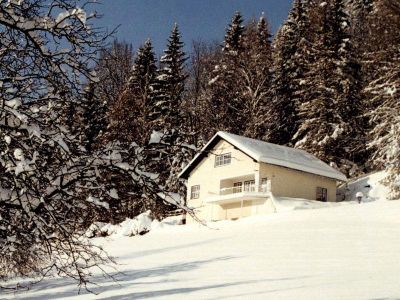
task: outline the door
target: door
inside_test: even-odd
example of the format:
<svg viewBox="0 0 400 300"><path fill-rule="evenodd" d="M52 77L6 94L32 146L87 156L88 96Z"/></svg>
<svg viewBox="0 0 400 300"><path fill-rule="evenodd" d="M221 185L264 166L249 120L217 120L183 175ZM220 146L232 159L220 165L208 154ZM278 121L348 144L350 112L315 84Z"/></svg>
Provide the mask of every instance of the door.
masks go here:
<svg viewBox="0 0 400 300"><path fill-rule="evenodd" d="M244 184L244 191L250 192L254 192L255 190L255 180L248 180L250 181L245 181Z"/></svg>

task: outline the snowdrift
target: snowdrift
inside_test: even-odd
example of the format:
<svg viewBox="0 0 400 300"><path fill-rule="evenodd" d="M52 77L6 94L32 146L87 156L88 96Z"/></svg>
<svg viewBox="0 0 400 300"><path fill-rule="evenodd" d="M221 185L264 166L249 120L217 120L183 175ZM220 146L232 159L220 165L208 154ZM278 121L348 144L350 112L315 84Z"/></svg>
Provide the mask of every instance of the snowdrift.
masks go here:
<svg viewBox="0 0 400 300"><path fill-rule="evenodd" d="M132 219L127 218L125 221L115 225L107 223L97 222L91 225L85 234L88 238L114 235L121 236L131 236L142 235L150 231L153 221L150 210L145 212Z"/></svg>
<svg viewBox="0 0 400 300"><path fill-rule="evenodd" d="M362 201L364 202L379 201L377 200L383 201L388 200L387 196L390 192L388 187L381 182L387 175L385 171L376 172L350 181L339 188L338 192L344 201L356 201L356 194L360 192L364 195Z"/></svg>

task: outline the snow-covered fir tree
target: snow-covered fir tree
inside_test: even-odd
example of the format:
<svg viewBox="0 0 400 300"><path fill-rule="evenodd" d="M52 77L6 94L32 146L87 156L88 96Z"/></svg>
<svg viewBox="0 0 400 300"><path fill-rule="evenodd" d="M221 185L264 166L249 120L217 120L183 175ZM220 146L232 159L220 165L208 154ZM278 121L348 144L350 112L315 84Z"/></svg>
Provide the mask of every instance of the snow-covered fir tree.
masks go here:
<svg viewBox="0 0 400 300"><path fill-rule="evenodd" d="M384 181L388 184L391 190L389 198L396 199L400 199L400 91L400 34L398 30L400 23L400 6L396 6L390 1L377 1L376 8L370 17L371 29L369 39L375 42L366 49L365 59L366 69L369 72L368 77L369 81L365 89L365 94L369 103L367 115L370 119L371 130L369 136L369 146L373 151L372 161L375 168L387 170L387 176Z"/></svg>
<svg viewBox="0 0 400 300"><path fill-rule="evenodd" d="M302 102L299 110L300 118L299 128L294 138L296 146L307 150L324 160L333 162L344 172L351 175L360 171L354 161L360 160L357 156L365 147L365 142L362 130L364 120L361 116L362 110L359 97L361 85L360 67L352 47L352 38L350 34L350 22L342 0L336 0L329 3L323 2L316 6L320 20L318 24L318 29L312 50L312 57L313 63L306 75L308 79L308 92L302 93Z"/></svg>
<svg viewBox="0 0 400 300"><path fill-rule="evenodd" d="M153 114L155 119L157 119L160 128L169 130L171 142L177 137L177 133L172 132L174 128L178 128L181 123L183 117L180 109L183 99L183 95L185 87L186 73L184 69L185 62L187 59L185 54L182 49L183 45L177 23L175 24L168 40L167 48L160 60L160 69L157 76L154 93L155 93L155 108Z"/></svg>
<svg viewBox="0 0 400 300"><path fill-rule="evenodd" d="M169 165L165 165L159 169L153 166L158 166L160 162L157 157L160 153L156 152L165 148L160 147L154 148L154 145L159 143L164 146L159 140L156 144L152 132L158 129L162 121L155 112L157 108L155 100L157 95L155 90L157 73L156 61L151 42L147 40L137 51L131 72L124 89L109 111L109 127L103 138L103 144L118 148L123 162L132 165L139 165L140 169L137 175L146 179L145 172L158 186L164 172L169 172ZM117 169L111 171L107 169L103 171L104 184L112 184L109 188L118 191L118 198L108 197L109 210L108 214L115 223L125 217L133 217L149 209L157 216L161 216L167 211L177 207L161 201L156 194L146 187L130 180L126 174ZM165 138L167 130L159 133ZM139 161L145 163L142 166Z"/></svg>
<svg viewBox="0 0 400 300"><path fill-rule="evenodd" d="M242 96L239 91L240 86L238 70L240 57L243 50L243 34L244 32L243 19L240 13L236 12L231 21L227 29L222 50L222 55L219 62L214 66L213 77L209 82L209 88L208 103L209 109L206 113L206 119L212 129L212 134L219 130L223 130L235 133L239 133L243 131L243 116L242 112L244 107Z"/></svg>
<svg viewBox="0 0 400 300"><path fill-rule="evenodd" d="M81 136L82 144L84 145L88 152L92 152L96 146L99 137L106 131L108 123L107 115L108 105L105 99L99 98L99 96L96 92L96 83L89 83L85 91L84 97L82 103L82 107L81 111L75 114L75 122L79 123L74 125L79 128L83 126L83 131Z"/></svg>
<svg viewBox="0 0 400 300"><path fill-rule="evenodd" d="M271 35L269 30L267 21L262 14L258 22L252 21L245 27L244 44L245 51L244 51L240 60L239 71L241 75L243 84L241 87L243 91L245 106L243 113L247 118L245 131L243 133L245 136L258 139L262 139L268 129L267 123L273 122L269 117L271 102L272 86L272 58Z"/></svg>
<svg viewBox="0 0 400 300"><path fill-rule="evenodd" d="M243 49L242 44L243 32L244 34L243 18L240 12L236 12L232 18L231 22L226 30L226 31L223 48L223 52L224 52L230 55L237 56L242 49Z"/></svg>
<svg viewBox="0 0 400 300"><path fill-rule="evenodd" d="M301 92L305 85L305 81L304 77L308 63L308 58L310 31L308 9L305 2L300 0L295 0L292 8L287 19L278 32L274 42L274 70L272 106L270 112L274 122L271 122L271 127L266 133L265 139L278 144L290 144L297 127L297 118L296 111L299 104L301 96Z"/></svg>
<svg viewBox="0 0 400 300"><path fill-rule="evenodd" d="M150 146L147 150L148 152L150 168L159 175L159 183L167 190L171 192L179 192L183 197L186 193L184 185L179 180L177 176L193 155L193 148L188 145L189 135L188 130L187 115L184 109L185 105L184 101L185 83L187 76L185 65L187 58L183 50L183 45L177 23L175 24L169 37L167 47L163 55L160 60L160 69L157 74L154 86L154 108L151 114L153 133Z"/></svg>
<svg viewBox="0 0 400 300"><path fill-rule="evenodd" d="M258 21L252 20L244 27L242 15L238 11L233 17L227 29L221 53L212 72L213 77L209 81L208 89L206 89L203 97L207 98L208 108L205 112L205 123L211 130L212 134L219 130L223 130L255 138L263 138L268 122L268 108L270 104L271 84L272 54L269 27L264 15Z"/></svg>

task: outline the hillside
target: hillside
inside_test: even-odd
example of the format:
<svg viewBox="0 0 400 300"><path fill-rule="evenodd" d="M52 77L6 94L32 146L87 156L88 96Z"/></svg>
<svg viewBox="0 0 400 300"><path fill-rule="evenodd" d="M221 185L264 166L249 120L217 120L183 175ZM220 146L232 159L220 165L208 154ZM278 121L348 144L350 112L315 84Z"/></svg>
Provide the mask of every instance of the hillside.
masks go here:
<svg viewBox="0 0 400 300"><path fill-rule="evenodd" d="M400 267L400 201L389 201L373 198L377 200L359 204L354 201L323 205L310 201L305 205L280 199L283 209L278 213L263 217L253 217L240 220L211 223L209 228L197 225L179 226L166 222L159 224L148 234L138 237L123 237L97 238L96 243L101 244L115 257L121 274L116 275L117 283L99 276L96 280L100 286L92 288L98 295L84 293L77 296L76 284L67 280L56 278L46 280L33 287L30 291L1 295L0 299L207 299L394 299L400 297L398 274ZM376 174L365 179L370 185L372 194L383 190L376 180L380 177Z"/></svg>

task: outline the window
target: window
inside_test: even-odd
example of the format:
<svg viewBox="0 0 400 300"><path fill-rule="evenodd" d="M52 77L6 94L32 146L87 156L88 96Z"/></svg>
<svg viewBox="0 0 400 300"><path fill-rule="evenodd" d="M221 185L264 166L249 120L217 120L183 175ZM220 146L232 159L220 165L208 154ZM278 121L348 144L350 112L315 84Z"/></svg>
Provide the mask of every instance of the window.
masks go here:
<svg viewBox="0 0 400 300"><path fill-rule="evenodd" d="M268 179L266 178L262 178L261 181L261 191L263 192L267 192L268 188Z"/></svg>
<svg viewBox="0 0 400 300"><path fill-rule="evenodd" d="M231 153L224 153L226 154L217 155L215 158L215 167L223 166L231 163Z"/></svg>
<svg viewBox="0 0 400 300"><path fill-rule="evenodd" d="M250 181L245 181L244 184L244 191L251 191L251 192L255 191L255 180L248 180Z"/></svg>
<svg viewBox="0 0 400 300"><path fill-rule="evenodd" d="M316 195L316 199L317 201L321 201L326 202L327 200L327 190L326 188L318 187L317 188Z"/></svg>
<svg viewBox="0 0 400 300"><path fill-rule="evenodd" d="M241 182L237 182L233 184L233 193L238 193L242 192L242 187L243 183Z"/></svg>
<svg viewBox="0 0 400 300"><path fill-rule="evenodd" d="M200 185L195 185L191 187L191 194L190 199L198 199L200 195Z"/></svg>

